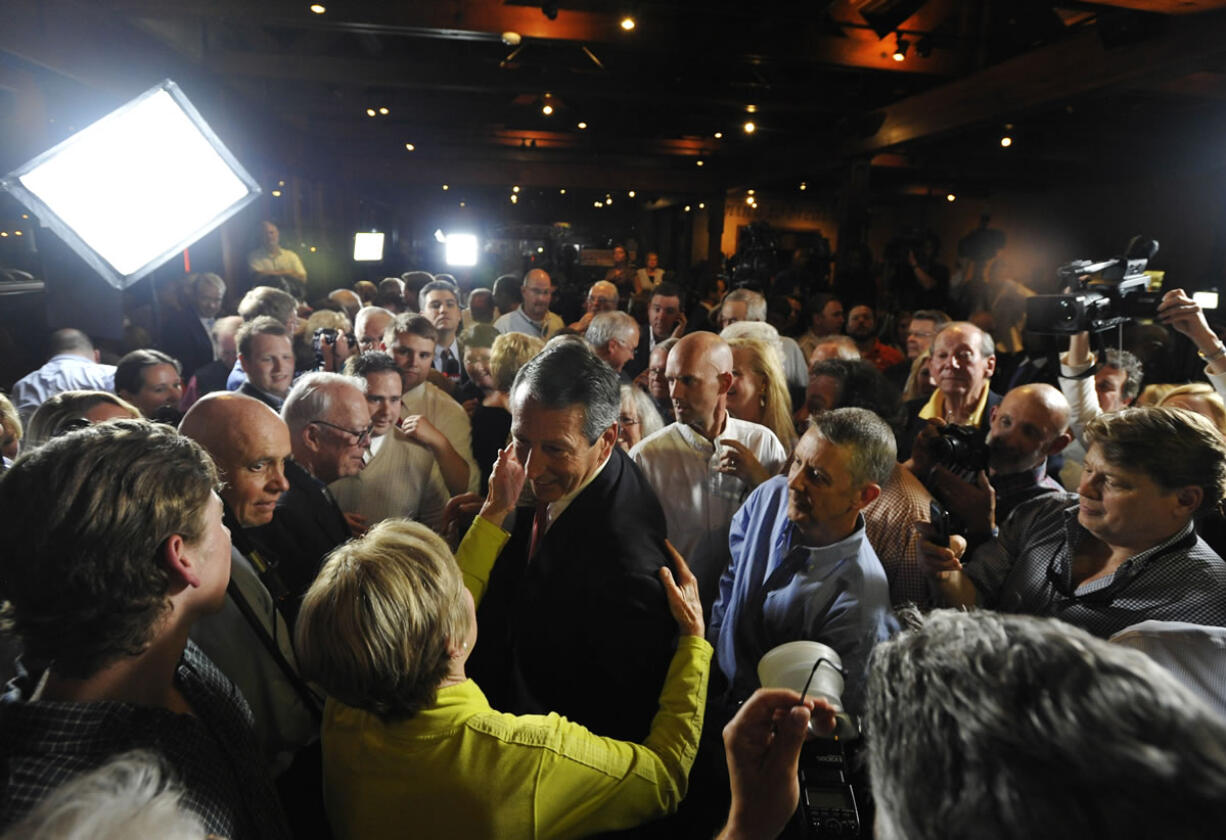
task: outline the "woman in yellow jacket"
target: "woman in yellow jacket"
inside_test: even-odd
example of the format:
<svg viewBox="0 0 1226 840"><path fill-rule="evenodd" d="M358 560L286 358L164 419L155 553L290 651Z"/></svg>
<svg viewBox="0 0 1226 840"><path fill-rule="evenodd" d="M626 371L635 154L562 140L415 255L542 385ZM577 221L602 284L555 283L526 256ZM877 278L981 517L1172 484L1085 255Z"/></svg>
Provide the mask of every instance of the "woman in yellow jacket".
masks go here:
<svg viewBox="0 0 1226 840"><path fill-rule="evenodd" d="M641 745L601 737L555 714L518 716L496 712L463 670L477 635L475 610L494 562L508 536L499 526L517 498L524 474L507 449L500 453L485 503L453 559L444 541L424 526L403 520L387 520L331 554L304 599L295 630L300 669L329 693L322 731L325 802L334 834L343 840L415 837L484 838L568 838L630 827L672 812L683 797L701 732L712 648L706 641L696 581L675 551L678 581L664 568L660 574L681 633L649 734Z"/></svg>

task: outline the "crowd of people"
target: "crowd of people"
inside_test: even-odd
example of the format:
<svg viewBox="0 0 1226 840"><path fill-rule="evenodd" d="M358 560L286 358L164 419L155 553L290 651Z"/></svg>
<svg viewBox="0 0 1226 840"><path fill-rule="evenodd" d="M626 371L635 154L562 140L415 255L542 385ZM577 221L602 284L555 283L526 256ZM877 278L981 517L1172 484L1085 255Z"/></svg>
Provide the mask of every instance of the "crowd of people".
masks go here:
<svg viewBox="0 0 1226 840"><path fill-rule="evenodd" d="M673 281L653 253L639 270L620 246L575 311L557 312L555 279L542 267L480 287L420 271L333 291L307 306L305 270L267 222L244 295L215 273L190 276L156 343L104 365L87 334L67 326L49 336L47 361L0 398L3 435L0 672L0 827L6 837L578 837L625 830L638 836L764 838L802 831L797 765L806 738L831 736L841 716L861 721L879 838L1209 836L1226 816L1226 562L1226 346L1182 290L1167 291L1156 317L1204 358L1202 382L1163 382L1126 348L1095 351L1090 335L1074 335L1056 364L997 342L990 309L964 313L938 271L915 264L919 308L904 313L841 297L796 272L708 297ZM764 685L759 663L772 650L794 641L819 642L836 652L841 692L817 697L794 686Z"/></svg>

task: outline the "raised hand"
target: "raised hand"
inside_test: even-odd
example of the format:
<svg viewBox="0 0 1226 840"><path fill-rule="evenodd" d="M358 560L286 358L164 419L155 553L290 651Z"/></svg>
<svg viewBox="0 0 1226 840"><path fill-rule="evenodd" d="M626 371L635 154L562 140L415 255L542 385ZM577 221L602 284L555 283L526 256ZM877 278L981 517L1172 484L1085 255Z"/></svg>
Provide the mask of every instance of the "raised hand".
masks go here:
<svg viewBox="0 0 1226 840"><path fill-rule="evenodd" d="M678 570L675 578L668 566L661 566L658 574L665 588L670 610L678 625L681 635L704 636L705 627L697 580L678 551L666 540L666 546Z"/></svg>

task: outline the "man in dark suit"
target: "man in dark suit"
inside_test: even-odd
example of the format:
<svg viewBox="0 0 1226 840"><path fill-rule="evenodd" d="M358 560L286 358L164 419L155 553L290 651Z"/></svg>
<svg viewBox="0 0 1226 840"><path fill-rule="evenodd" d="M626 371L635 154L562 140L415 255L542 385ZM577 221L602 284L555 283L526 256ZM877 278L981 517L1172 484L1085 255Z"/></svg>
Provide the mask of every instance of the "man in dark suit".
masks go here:
<svg viewBox="0 0 1226 840"><path fill-rule="evenodd" d="M295 598L299 600L314 579L323 559L330 551L350 537L350 524L326 486L340 477L360 473L370 443L371 419L362 390L363 381L333 373L311 373L300 378L286 398L281 414L290 431L292 459L285 464L285 479L290 487L277 502L271 524L247 530L256 548L277 559L284 582Z"/></svg>
<svg viewBox="0 0 1226 840"><path fill-rule="evenodd" d="M671 337L679 337L685 332L687 323L684 307L684 297L681 288L670 282L663 282L654 288L648 304L648 328L642 331L634 356L625 366L624 370L631 378L636 377L648 367L650 355L657 345Z"/></svg>
<svg viewBox="0 0 1226 840"><path fill-rule="evenodd" d="M657 573L668 562L663 511L642 473L616 445L620 402L618 375L580 342L566 341L551 346L522 368L511 391L513 455L523 467L538 504L518 509L513 532L492 573L479 615L481 635L470 664L471 672L497 709L518 713L557 712L607 736L640 741L648 732L672 652L675 632Z"/></svg>
<svg viewBox="0 0 1226 840"><path fill-rule="evenodd" d="M184 380L189 379L198 369L214 360L214 347L210 329L220 309L226 290L225 282L213 272L193 275L188 289L190 296L184 309L171 311L163 320L161 330L161 348L181 363Z"/></svg>
<svg viewBox="0 0 1226 840"><path fill-rule="evenodd" d="M247 377L237 389L240 394L257 399L279 412L292 385L294 373L294 356L291 337L284 324L271 316L260 316L241 325L236 337L240 367Z"/></svg>
<svg viewBox="0 0 1226 840"><path fill-rule="evenodd" d="M434 326L438 333L433 368L445 378L447 392L454 395L458 389L468 383L468 376L463 363L463 345L459 338L462 315L457 287L445 280L433 280L423 287L419 295L420 311Z"/></svg>

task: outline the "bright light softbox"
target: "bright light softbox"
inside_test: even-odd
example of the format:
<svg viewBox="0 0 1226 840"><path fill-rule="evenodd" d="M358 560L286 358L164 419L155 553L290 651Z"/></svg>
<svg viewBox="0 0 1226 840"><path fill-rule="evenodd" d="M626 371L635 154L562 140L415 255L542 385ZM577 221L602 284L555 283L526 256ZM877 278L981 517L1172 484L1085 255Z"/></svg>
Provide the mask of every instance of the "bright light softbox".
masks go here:
<svg viewBox="0 0 1226 840"><path fill-rule="evenodd" d="M174 82L166 80L6 176L0 183L117 289L126 288L193 243L254 200L261 193L259 186L224 146Z"/></svg>

